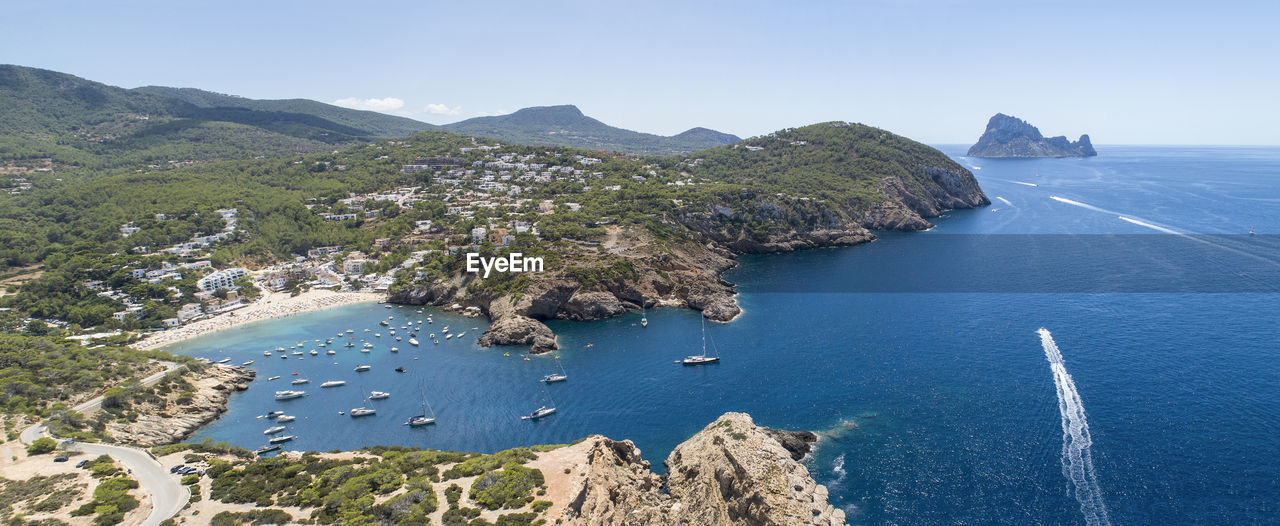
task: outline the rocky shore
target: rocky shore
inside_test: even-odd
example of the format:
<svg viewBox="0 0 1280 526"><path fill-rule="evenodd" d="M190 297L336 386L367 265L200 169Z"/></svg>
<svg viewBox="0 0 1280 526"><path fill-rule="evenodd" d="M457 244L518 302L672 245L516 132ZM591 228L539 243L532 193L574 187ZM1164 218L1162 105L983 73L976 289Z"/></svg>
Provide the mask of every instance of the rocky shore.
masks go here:
<svg viewBox="0 0 1280 526"><path fill-rule="evenodd" d="M952 162L945 166L922 166L907 179L891 175L880 180L876 191L883 198L863 211L822 208L810 210L770 196L758 196L745 190L741 196L756 210L768 210L801 226L766 235L751 231L749 215L727 206L716 205L671 218L685 233L685 239L657 239L643 227L611 226L599 242L582 249L562 248L561 259L599 272L586 280L581 273L556 268L532 277L528 287L518 293L492 297L470 292L466 275L447 281L392 291L387 301L409 305L476 306L491 320L491 326L478 341L482 345L527 345L534 354L557 350L555 334L541 321L555 319L586 321L608 318L641 308L678 307L699 310L709 321L732 322L741 312L733 285L720 276L735 265L740 254L779 253L810 249L855 245L875 240L874 230L919 231L933 227L927 218L939 217L949 209L982 207L991 203L970 173Z"/></svg>
<svg viewBox="0 0 1280 526"><path fill-rule="evenodd" d="M797 451L806 451L813 433L795 433L772 430L755 425L748 414L727 413L674 449L665 462L669 474L665 477L654 474L633 443L594 436L573 447L581 449L580 458L559 460L569 464L568 488L551 488L554 493L569 497L552 509L549 518L564 524L601 525L648 524L676 525L693 524L789 524L844 525L845 513L829 504L826 487L817 484L797 457ZM780 438L797 450L786 448Z"/></svg>
<svg viewBox="0 0 1280 526"><path fill-rule="evenodd" d="M228 399L232 393L243 388L255 378L255 371L238 367L216 366L206 366L201 371L184 373L181 378L193 386L189 394L175 388L155 398L142 401L132 408L140 416L132 422L112 422L107 424L106 429L116 441L147 447L178 442L193 434L197 429L221 416L227 409Z"/></svg>

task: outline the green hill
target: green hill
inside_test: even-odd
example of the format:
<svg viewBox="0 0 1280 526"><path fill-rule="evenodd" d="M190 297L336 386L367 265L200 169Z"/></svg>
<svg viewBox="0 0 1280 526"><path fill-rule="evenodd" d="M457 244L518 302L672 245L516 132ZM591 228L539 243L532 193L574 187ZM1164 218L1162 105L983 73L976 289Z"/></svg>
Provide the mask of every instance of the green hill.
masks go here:
<svg viewBox="0 0 1280 526"><path fill-rule="evenodd" d="M428 124L372 112L351 110L307 100L259 101L188 89L147 87L135 89L120 88L53 71L0 64L0 162L50 157L55 163L97 168L245 158L331 150L333 145L381 137L401 136L433 127Z"/></svg>
<svg viewBox="0 0 1280 526"><path fill-rule="evenodd" d="M736 136L702 128L695 128L671 137L632 131L610 126L583 114L575 105L524 108L509 115L479 117L441 126L445 130L461 134L480 136L515 144L560 146L651 155L676 155L732 143L741 140Z"/></svg>

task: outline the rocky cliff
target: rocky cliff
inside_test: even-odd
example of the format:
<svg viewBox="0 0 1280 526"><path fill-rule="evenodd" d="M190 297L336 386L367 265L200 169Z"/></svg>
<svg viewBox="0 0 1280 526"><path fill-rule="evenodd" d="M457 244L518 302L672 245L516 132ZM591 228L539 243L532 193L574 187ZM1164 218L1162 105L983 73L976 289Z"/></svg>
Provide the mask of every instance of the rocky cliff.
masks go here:
<svg viewBox="0 0 1280 526"><path fill-rule="evenodd" d="M1036 127L1018 118L1002 114L996 114L989 121L985 131L976 144L968 150L967 155L971 157L1004 158L1077 157L1097 156L1096 152L1092 146L1088 135L1083 135L1075 142L1070 141L1064 136L1044 138Z"/></svg>
<svg viewBox="0 0 1280 526"><path fill-rule="evenodd" d="M107 423L106 429L118 442L148 447L176 442L188 437L200 427L220 417L226 411L230 394L241 389L256 376L253 370L236 367L208 366L197 372L188 372L181 375L180 385L172 389L155 389L130 408L139 415L135 421Z"/></svg>
<svg viewBox="0 0 1280 526"><path fill-rule="evenodd" d="M616 441L595 435L579 446L585 450L585 460L574 463L567 478L569 502L552 510L564 524L599 525L649 524L672 525L800 525L839 525L845 522L844 512L829 505L826 487L817 484L799 458L807 451L813 435L772 430L755 425L748 414L727 413L679 446L666 458L667 477L655 476L631 441Z"/></svg>

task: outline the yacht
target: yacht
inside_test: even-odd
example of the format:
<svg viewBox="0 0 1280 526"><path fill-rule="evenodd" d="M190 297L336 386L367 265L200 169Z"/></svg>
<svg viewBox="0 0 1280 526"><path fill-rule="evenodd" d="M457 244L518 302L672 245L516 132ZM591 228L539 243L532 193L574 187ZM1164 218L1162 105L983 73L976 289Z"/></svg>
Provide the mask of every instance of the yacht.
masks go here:
<svg viewBox="0 0 1280 526"><path fill-rule="evenodd" d="M281 377L278 375L274 376L272 376L266 379L269 381L271 381L279 379Z"/></svg>
<svg viewBox="0 0 1280 526"><path fill-rule="evenodd" d="M695 355L687 356L681 361L682 365L700 365L718 362L719 358L718 353L714 356L707 355L706 348L705 317L702 320L702 351L700 355Z"/></svg>
<svg viewBox="0 0 1280 526"><path fill-rule="evenodd" d="M354 408L350 410L349 415L352 417L356 417L367 416L376 414L376 409L369 408L363 407L358 408Z"/></svg>
<svg viewBox="0 0 1280 526"><path fill-rule="evenodd" d="M385 399L389 397L390 393L386 392L376 391L371 391L369 399Z"/></svg>
<svg viewBox="0 0 1280 526"><path fill-rule="evenodd" d="M464 332L462 332L457 335L457 338L461 339L466 333Z"/></svg>
<svg viewBox="0 0 1280 526"><path fill-rule="evenodd" d="M452 334L446 334L446 340L452 339L454 335Z"/></svg>
<svg viewBox="0 0 1280 526"><path fill-rule="evenodd" d="M266 429L262 434L267 435L278 433L284 431L286 428L286 426L276 426Z"/></svg>
<svg viewBox="0 0 1280 526"><path fill-rule="evenodd" d="M298 385L305 384L309 383L309 379L303 378L297 378L299 379L295 379L290 383L293 385Z"/></svg>
<svg viewBox="0 0 1280 526"><path fill-rule="evenodd" d="M293 440L298 437L291 435L286 435L284 436L279 436L269 439L269 443L273 444L277 444Z"/></svg>
<svg viewBox="0 0 1280 526"><path fill-rule="evenodd" d="M371 365L359 365L353 370L357 372L362 372L367 371L371 369Z"/></svg>
<svg viewBox="0 0 1280 526"><path fill-rule="evenodd" d="M330 349L326 351L326 355L335 355L336 353L336 351Z"/></svg>
<svg viewBox="0 0 1280 526"><path fill-rule="evenodd" d="M348 342L344 344L344 348L345 347L349 348L354 347L354 343L350 342Z"/></svg>
<svg viewBox="0 0 1280 526"><path fill-rule="evenodd" d="M560 369L559 373L554 372L550 374L545 375L541 381L545 383L552 383L559 382L567 380L567 375L564 371L562 367L557 360L557 364ZM556 360L560 359L557 355Z"/></svg>
<svg viewBox="0 0 1280 526"><path fill-rule="evenodd" d="M313 349L309 351L309 354L313 356L316 356L320 353L315 349Z"/></svg>
<svg viewBox="0 0 1280 526"><path fill-rule="evenodd" d="M264 356L271 356L271 352L268 350L264 350L263 353Z"/></svg>
<svg viewBox="0 0 1280 526"><path fill-rule="evenodd" d="M276 391L274 396L276 400L286 400L298 398L302 397L306 395L305 391L287 390L282 391Z"/></svg>
<svg viewBox="0 0 1280 526"><path fill-rule="evenodd" d="M304 354L302 351L296 351L296 350L291 353L291 354L296 356L300 356Z"/></svg>
<svg viewBox="0 0 1280 526"><path fill-rule="evenodd" d="M403 366L399 366L395 368L396 373L397 372L402 373L406 372L406 370Z"/></svg>
<svg viewBox="0 0 1280 526"><path fill-rule="evenodd" d="M231 359L229 358L225 358L220 360L216 363L221 364L225 364L231 361Z"/></svg>
<svg viewBox="0 0 1280 526"><path fill-rule="evenodd" d="M284 414L284 412L282 411L271 411L264 415L267 419L275 418Z"/></svg>
<svg viewBox="0 0 1280 526"><path fill-rule="evenodd" d="M267 453L273 451L278 450L282 447L277 444L273 444L266 446L262 447L255 450L255 454L259 456L265 455Z"/></svg>
<svg viewBox="0 0 1280 526"><path fill-rule="evenodd" d="M410 417L404 424L413 427L436 423L436 418L433 409L431 409L420 388L420 395L422 399L422 405L423 409L421 414ZM430 412L430 416L428 416L428 411Z"/></svg>
<svg viewBox="0 0 1280 526"><path fill-rule="evenodd" d="M384 320L383 320L378 323L382 326L389 326L388 321Z"/></svg>
<svg viewBox="0 0 1280 526"><path fill-rule="evenodd" d="M284 423L289 422L296 420L296 417L289 415L280 415L276 420L280 423Z"/></svg>
<svg viewBox="0 0 1280 526"><path fill-rule="evenodd" d="M328 388L342 386L346 384L346 382L341 380L336 380L332 381L327 381L322 383L321 386L323 388Z"/></svg>
<svg viewBox="0 0 1280 526"><path fill-rule="evenodd" d="M391 347L390 350L390 352L394 353L398 353L399 351L400 350L396 347Z"/></svg>
<svg viewBox="0 0 1280 526"><path fill-rule="evenodd" d="M410 338L408 341L409 344L414 346L418 346L419 344L418 340L415 338Z"/></svg>
<svg viewBox="0 0 1280 526"><path fill-rule="evenodd" d="M282 347L277 347L275 350L278 352L285 352L285 349Z"/></svg>
<svg viewBox="0 0 1280 526"><path fill-rule="evenodd" d="M552 407L542 406L529 414L521 417L524 420L533 420L547 416L555 412L556 408Z"/></svg>
<svg viewBox="0 0 1280 526"><path fill-rule="evenodd" d="M253 360L249 360L244 362L240 365L243 367L246 367L253 364L254 362Z"/></svg>

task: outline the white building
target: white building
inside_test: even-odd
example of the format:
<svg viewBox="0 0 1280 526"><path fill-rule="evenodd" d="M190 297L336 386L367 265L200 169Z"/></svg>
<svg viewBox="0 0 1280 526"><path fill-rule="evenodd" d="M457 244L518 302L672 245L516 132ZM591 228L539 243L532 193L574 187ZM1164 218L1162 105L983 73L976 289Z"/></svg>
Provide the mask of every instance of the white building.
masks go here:
<svg viewBox="0 0 1280 526"><path fill-rule="evenodd" d="M223 270L212 273L204 277L197 281L197 286L201 291L212 292L221 289L231 289L236 287L235 280L248 275L248 271L244 268L237 267Z"/></svg>

